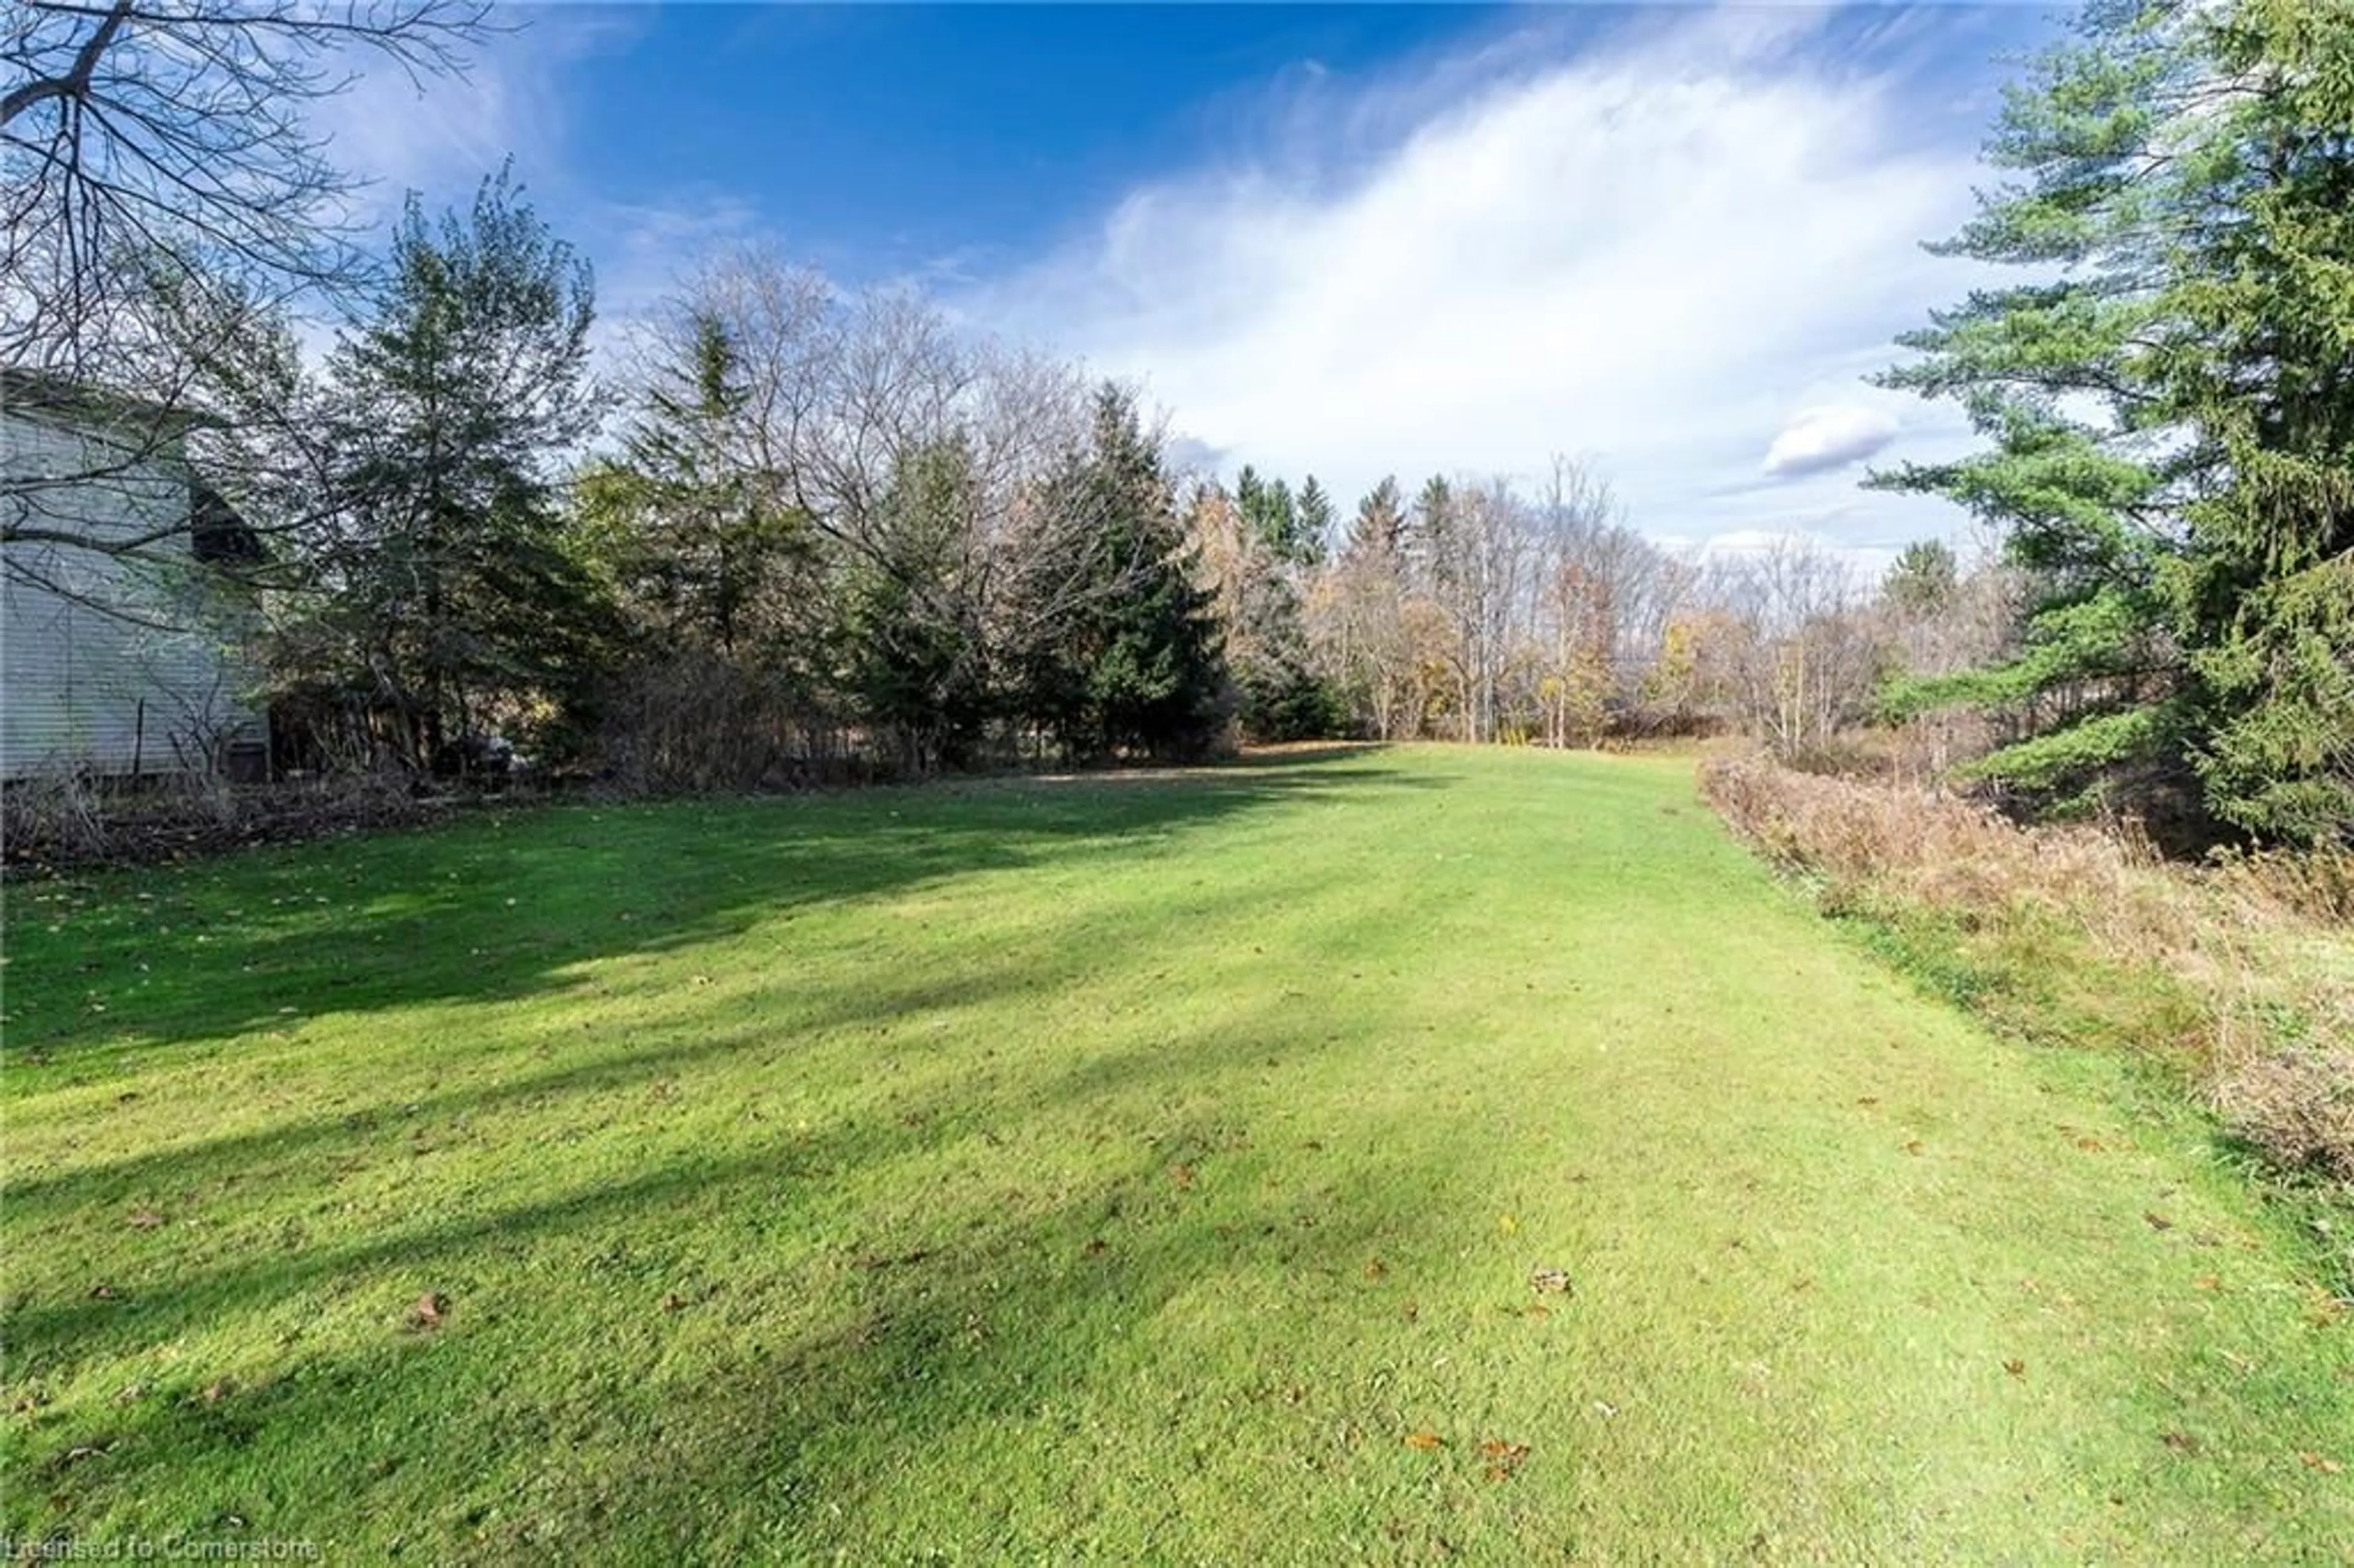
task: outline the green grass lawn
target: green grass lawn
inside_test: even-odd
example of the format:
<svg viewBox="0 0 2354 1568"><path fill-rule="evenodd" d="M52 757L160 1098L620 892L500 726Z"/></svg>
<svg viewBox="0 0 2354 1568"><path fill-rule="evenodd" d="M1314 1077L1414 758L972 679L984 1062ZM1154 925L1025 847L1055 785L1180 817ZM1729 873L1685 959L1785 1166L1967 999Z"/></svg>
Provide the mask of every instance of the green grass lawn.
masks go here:
<svg viewBox="0 0 2354 1568"><path fill-rule="evenodd" d="M1877 964L1734 845L1673 763L1428 748L1278 760L1176 778L1010 782L792 800L536 810L154 874L13 889L6 928L5 1524L17 1537L306 1537L345 1557L680 1559L1325 1561L2339 1562L2354 1556L2354 1330L2194 1117L2168 1110L2118 1062L1999 1042Z"/></svg>

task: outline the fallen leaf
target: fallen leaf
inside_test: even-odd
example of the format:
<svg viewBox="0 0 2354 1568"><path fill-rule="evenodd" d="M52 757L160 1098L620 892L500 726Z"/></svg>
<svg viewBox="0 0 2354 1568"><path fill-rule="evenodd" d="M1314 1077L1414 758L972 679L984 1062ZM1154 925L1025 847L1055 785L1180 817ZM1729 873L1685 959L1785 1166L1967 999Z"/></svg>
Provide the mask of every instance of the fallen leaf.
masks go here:
<svg viewBox="0 0 2354 1568"><path fill-rule="evenodd" d="M2153 1212L2147 1212L2143 1217L2152 1229L2162 1232L2172 1228L2173 1222Z"/></svg>
<svg viewBox="0 0 2354 1568"><path fill-rule="evenodd" d="M687 1303L684 1298L676 1292L669 1292L663 1297L661 1305L663 1310L668 1313L674 1313L684 1309Z"/></svg>
<svg viewBox="0 0 2354 1568"><path fill-rule="evenodd" d="M2221 1288L2220 1277L2211 1274L2197 1277L2193 1283L2195 1287L2201 1290L2213 1291Z"/></svg>
<svg viewBox="0 0 2354 1568"><path fill-rule="evenodd" d="M1555 1267L1540 1267L1532 1271L1530 1281L1532 1289L1539 1294L1569 1294L1572 1288L1570 1277L1564 1270Z"/></svg>
<svg viewBox="0 0 2354 1568"><path fill-rule="evenodd" d="M1181 1190L1189 1189L1193 1185L1195 1175L1193 1169L1190 1164L1179 1164L1172 1171L1172 1181Z"/></svg>
<svg viewBox="0 0 2354 1568"><path fill-rule="evenodd" d="M232 1383L224 1379L214 1382L203 1390L201 1397L206 1404L217 1404L234 1388Z"/></svg>
<svg viewBox="0 0 2354 1568"><path fill-rule="evenodd" d="M1370 1281L1376 1281L1384 1277L1388 1272L1387 1265L1379 1256L1367 1261L1363 1268L1363 1277Z"/></svg>
<svg viewBox="0 0 2354 1568"><path fill-rule="evenodd" d="M1916 1139L1908 1141L1903 1147L1903 1151L1909 1155L1918 1156L1923 1152L1924 1145L1922 1140Z"/></svg>
<svg viewBox="0 0 2354 1568"><path fill-rule="evenodd" d="M2005 1360L2003 1364L2006 1372L2014 1378L2023 1377L2026 1370L2024 1360L2017 1359Z"/></svg>
<svg viewBox="0 0 2354 1568"><path fill-rule="evenodd" d="M2316 1452L2299 1452L2298 1458L2304 1465L2321 1473L2333 1475L2340 1473L2344 1467L2340 1462Z"/></svg>
<svg viewBox="0 0 2354 1568"><path fill-rule="evenodd" d="M1516 1234L1519 1227L1519 1222L1516 1214L1505 1213L1498 1216L1498 1228L1503 1234Z"/></svg>
<svg viewBox="0 0 2354 1568"><path fill-rule="evenodd" d="M2195 1455L2201 1446L2196 1437L2184 1432L2170 1431L2164 1434L2162 1440L2168 1448L2186 1455Z"/></svg>
<svg viewBox="0 0 2354 1568"><path fill-rule="evenodd" d="M1873 1096L1864 1096L1858 1098L1855 1103L1859 1106L1867 1107L1877 1106L1880 1102L1879 1097Z"/></svg>
<svg viewBox="0 0 2354 1568"><path fill-rule="evenodd" d="M1500 1481L1510 1478L1526 1458L1530 1451L1527 1445L1490 1438L1482 1442L1480 1449L1482 1455L1489 1462L1484 1471L1486 1478L1491 1481Z"/></svg>
<svg viewBox="0 0 2354 1568"><path fill-rule="evenodd" d="M90 1298L98 1300L111 1300L119 1298L119 1292L110 1285L101 1283L92 1288L90 1294Z"/></svg>
<svg viewBox="0 0 2354 1568"><path fill-rule="evenodd" d="M163 1225L166 1222L162 1214L151 1209L142 1209L130 1215L127 1222L132 1228L142 1231L151 1231Z"/></svg>
<svg viewBox="0 0 2354 1568"><path fill-rule="evenodd" d="M1433 1451L1444 1446L1446 1440L1435 1432L1419 1431L1407 1435L1405 1440L1405 1446L1425 1451Z"/></svg>
<svg viewBox="0 0 2354 1568"><path fill-rule="evenodd" d="M2078 1149L2088 1152L2103 1152L2104 1146L2098 1139L2087 1135L2079 1137L2075 1141Z"/></svg>
<svg viewBox="0 0 2354 1568"><path fill-rule="evenodd" d="M429 1330L441 1325L449 1306L448 1298L440 1293L429 1291L421 1295L410 1308L408 1317L408 1327L413 1331Z"/></svg>

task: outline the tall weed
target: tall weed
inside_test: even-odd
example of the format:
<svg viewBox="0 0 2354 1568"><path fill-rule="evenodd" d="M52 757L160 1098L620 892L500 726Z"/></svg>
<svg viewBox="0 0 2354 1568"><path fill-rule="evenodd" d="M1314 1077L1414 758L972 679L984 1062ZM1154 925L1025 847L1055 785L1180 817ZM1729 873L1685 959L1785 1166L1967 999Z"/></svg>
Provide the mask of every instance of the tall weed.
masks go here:
<svg viewBox="0 0 2354 1568"><path fill-rule="evenodd" d="M1778 863L1818 881L1826 908L1902 925L1915 946L1944 947L1941 969L1967 970L1999 1022L2030 1032L2142 1048L2176 1065L2232 1129L2283 1169L2354 1185L2354 853L2247 853L2193 866L2165 862L2130 825L2023 828L1988 808L1941 792L1806 774L1749 758L1712 761L1702 769L1703 794L1737 831Z"/></svg>

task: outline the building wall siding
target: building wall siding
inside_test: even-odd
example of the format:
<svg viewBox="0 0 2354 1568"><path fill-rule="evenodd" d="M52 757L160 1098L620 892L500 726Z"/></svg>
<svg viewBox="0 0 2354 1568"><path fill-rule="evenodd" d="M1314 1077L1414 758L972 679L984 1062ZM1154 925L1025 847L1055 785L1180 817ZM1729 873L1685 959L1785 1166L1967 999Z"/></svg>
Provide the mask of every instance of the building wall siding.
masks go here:
<svg viewBox="0 0 2354 1568"><path fill-rule="evenodd" d="M232 739L259 741L264 733L232 647L242 619L201 567L125 564L91 550L10 543L8 569L0 582L0 777L20 778L49 768L76 767L109 774L175 771L202 763L207 746ZM128 538L185 522L190 503L186 475L167 454L135 460L90 434L0 410L0 463L13 478L106 472L106 478L41 493L36 524L61 525L101 537ZM80 600L130 608L152 626L111 614Z"/></svg>

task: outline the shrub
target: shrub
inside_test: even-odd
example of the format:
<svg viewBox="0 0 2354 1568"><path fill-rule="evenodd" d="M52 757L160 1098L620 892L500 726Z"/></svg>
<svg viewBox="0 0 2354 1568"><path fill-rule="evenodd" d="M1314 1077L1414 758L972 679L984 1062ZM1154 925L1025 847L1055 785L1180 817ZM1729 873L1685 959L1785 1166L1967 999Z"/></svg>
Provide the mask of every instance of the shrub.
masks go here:
<svg viewBox="0 0 2354 1568"><path fill-rule="evenodd" d="M431 816L438 803L421 798L406 776L380 773L337 774L241 787L207 774L154 776L139 780L96 780L60 769L9 783L0 794L0 838L9 868L53 872L100 864L136 865L357 830L402 826Z"/></svg>
<svg viewBox="0 0 2354 1568"><path fill-rule="evenodd" d="M1703 794L1738 832L1780 865L1819 881L1825 908L1902 926L1918 946L1942 948L1933 967L1975 969L1973 991L2002 999L1979 1007L2012 1025L2081 1041L2122 1040L2179 1065L2228 1125L2283 1168L2354 1182L2354 963L2349 963L2348 916L2354 911L2354 856L2341 851L2233 854L2194 866L2164 861L2133 823L2024 828L1992 810L1944 793L1811 775L1746 758L1710 763L1702 772Z"/></svg>

